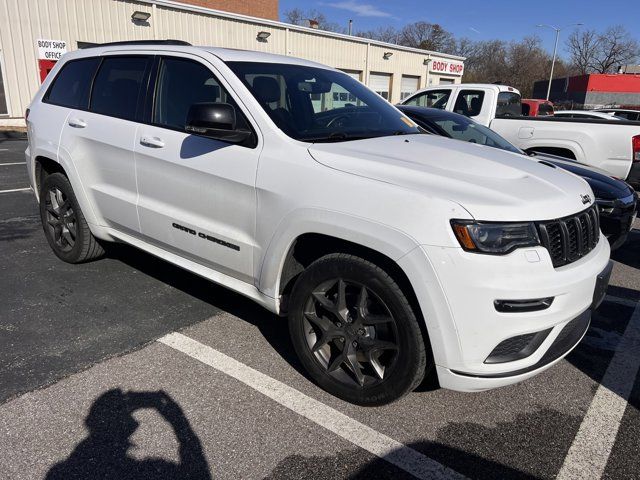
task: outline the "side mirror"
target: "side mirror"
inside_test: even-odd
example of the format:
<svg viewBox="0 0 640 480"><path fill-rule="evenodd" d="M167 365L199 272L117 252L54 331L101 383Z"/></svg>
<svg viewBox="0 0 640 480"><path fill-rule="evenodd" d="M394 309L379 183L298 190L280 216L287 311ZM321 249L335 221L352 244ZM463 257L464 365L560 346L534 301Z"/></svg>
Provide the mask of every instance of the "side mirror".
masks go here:
<svg viewBox="0 0 640 480"><path fill-rule="evenodd" d="M215 139L233 143L241 143L250 137L253 133L249 130L241 129L237 129L236 122L236 113L235 109L232 105L224 103L197 103L190 106L187 114L186 125L186 130L191 133L204 136Z"/></svg>

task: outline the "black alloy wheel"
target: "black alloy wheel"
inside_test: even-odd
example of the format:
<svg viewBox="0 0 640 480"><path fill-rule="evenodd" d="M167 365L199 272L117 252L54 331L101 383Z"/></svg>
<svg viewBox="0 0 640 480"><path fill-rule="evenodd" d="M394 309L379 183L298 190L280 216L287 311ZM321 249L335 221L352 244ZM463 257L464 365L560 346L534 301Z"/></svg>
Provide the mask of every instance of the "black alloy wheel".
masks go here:
<svg viewBox="0 0 640 480"><path fill-rule="evenodd" d="M292 343L301 362L312 379L321 387L336 396L350 402L366 406L381 405L397 400L417 387L424 377L427 367L433 366L432 358L411 305L401 288L386 271L369 261L354 255L334 252L316 260L301 273L294 286L289 303L289 326Z"/></svg>
<svg viewBox="0 0 640 480"><path fill-rule="evenodd" d="M51 186L45 193L42 199L45 203L46 217L46 226L49 230L49 234L60 251L65 253L72 250L76 242L77 226L77 219L69 198L56 186Z"/></svg>
<svg viewBox="0 0 640 480"><path fill-rule="evenodd" d="M69 263L80 263L100 257L104 254L103 248L91 232L68 179L63 173L57 172L49 175L44 179L39 193L41 219L45 236L54 253L62 260Z"/></svg>
<svg viewBox="0 0 640 480"><path fill-rule="evenodd" d="M328 373L340 382L350 386L372 385L382 381L386 373L394 369L398 348L395 320L382 300L362 283L336 278L323 283L310 294L305 305L305 326L307 344L317 360Z"/></svg>

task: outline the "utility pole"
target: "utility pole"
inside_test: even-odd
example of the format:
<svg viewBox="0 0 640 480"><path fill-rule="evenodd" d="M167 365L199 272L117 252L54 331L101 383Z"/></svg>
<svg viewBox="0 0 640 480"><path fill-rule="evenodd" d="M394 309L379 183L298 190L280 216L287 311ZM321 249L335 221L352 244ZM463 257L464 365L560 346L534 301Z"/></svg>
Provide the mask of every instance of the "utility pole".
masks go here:
<svg viewBox="0 0 640 480"><path fill-rule="evenodd" d="M555 31L556 35L552 61L550 74L546 98L547 102L549 100L554 71L555 64L557 55L557 51L560 31L564 28L566 28L569 26L582 26L582 23L576 23L559 28L551 25L543 24L538 24L537 27L549 28Z"/></svg>

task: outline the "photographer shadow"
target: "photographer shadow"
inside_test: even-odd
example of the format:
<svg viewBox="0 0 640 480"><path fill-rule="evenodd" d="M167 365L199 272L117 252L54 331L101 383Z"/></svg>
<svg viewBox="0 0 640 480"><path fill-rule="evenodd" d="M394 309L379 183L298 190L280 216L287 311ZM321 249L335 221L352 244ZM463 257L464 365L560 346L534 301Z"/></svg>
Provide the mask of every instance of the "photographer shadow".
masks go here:
<svg viewBox="0 0 640 480"><path fill-rule="evenodd" d="M209 467L199 439L191 427L182 409L169 395L162 391L150 392L124 392L119 389L113 389L106 392L93 402L85 423L89 431L89 436L79 443L67 459L53 466L46 476L46 480L89 479L125 480L150 479L187 479L210 480ZM179 444L179 463L157 458L138 460L128 455L128 450L133 445L130 438L139 426L139 422L133 417L133 412L142 409L155 409L171 426Z"/></svg>

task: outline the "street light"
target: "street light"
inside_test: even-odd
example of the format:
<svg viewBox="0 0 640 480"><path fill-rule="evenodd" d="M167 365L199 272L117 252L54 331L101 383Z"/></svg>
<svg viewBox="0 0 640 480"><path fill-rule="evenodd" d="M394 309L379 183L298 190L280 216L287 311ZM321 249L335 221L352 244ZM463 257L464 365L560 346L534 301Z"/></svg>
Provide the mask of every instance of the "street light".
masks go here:
<svg viewBox="0 0 640 480"><path fill-rule="evenodd" d="M554 68L556 59L558 43L559 39L559 34L562 29L572 26L582 26L584 23L576 23L574 24L566 25L562 27L556 27L551 25L543 24L539 24L535 26L539 27L550 28L556 32L556 36L551 69L547 93L546 100L549 100L552 80L553 78Z"/></svg>

